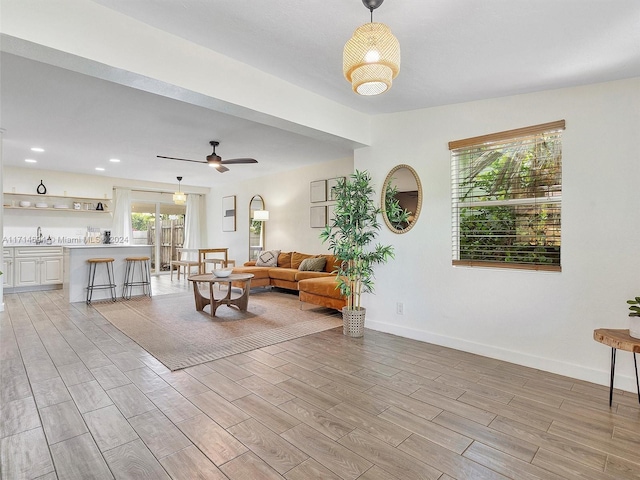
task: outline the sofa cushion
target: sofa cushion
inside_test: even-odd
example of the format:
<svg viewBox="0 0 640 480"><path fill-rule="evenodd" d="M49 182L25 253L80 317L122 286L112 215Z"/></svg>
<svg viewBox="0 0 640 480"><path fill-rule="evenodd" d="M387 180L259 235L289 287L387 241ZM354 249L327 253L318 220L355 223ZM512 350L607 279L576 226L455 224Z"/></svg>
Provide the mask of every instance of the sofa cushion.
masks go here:
<svg viewBox="0 0 640 480"><path fill-rule="evenodd" d="M278 257L277 266L280 267L287 268L291 268L291 252L281 252Z"/></svg>
<svg viewBox="0 0 640 480"><path fill-rule="evenodd" d="M341 263L334 255L323 255L326 259L326 264L324 270L326 272L327 272L331 273L339 267Z"/></svg>
<svg viewBox="0 0 640 480"><path fill-rule="evenodd" d="M299 281L310 278L331 277L335 278L335 275L327 272L303 271L298 270L298 272L295 277L297 281Z"/></svg>
<svg viewBox="0 0 640 480"><path fill-rule="evenodd" d="M327 257L321 256L319 257L314 257L305 259L299 264L298 270L303 271L311 271L320 272L324 271L326 264Z"/></svg>
<svg viewBox="0 0 640 480"><path fill-rule="evenodd" d="M305 254L297 252L292 252L291 261L291 268L298 269L298 268L303 260L308 258L312 258L316 256L316 255Z"/></svg>
<svg viewBox="0 0 640 480"><path fill-rule="evenodd" d="M273 267L277 266L278 257L280 253L280 250L268 250L270 251L265 251L261 253L258 257L256 261L256 266L269 267Z"/></svg>
<svg viewBox="0 0 640 480"><path fill-rule="evenodd" d="M338 299L343 299L344 297L341 293L335 276L323 276L323 277L300 280L298 283L298 289L311 294L316 295Z"/></svg>
<svg viewBox="0 0 640 480"><path fill-rule="evenodd" d="M269 268L269 276L271 279L286 280L284 281L296 282L296 275L299 271L296 269L294 269L278 267L276 268Z"/></svg>
<svg viewBox="0 0 640 480"><path fill-rule="evenodd" d="M270 278L269 272L271 267L246 266L245 266L241 267L234 267L231 273L238 274L253 274L255 279Z"/></svg>

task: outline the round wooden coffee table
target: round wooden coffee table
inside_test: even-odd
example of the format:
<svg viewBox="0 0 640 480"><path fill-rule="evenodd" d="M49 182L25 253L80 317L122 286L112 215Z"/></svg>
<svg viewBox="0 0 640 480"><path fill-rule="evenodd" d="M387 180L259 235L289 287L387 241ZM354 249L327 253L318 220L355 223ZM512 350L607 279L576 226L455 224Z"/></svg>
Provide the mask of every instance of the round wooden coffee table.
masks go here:
<svg viewBox="0 0 640 480"><path fill-rule="evenodd" d="M199 274L190 276L188 280L193 283L196 311L203 311L206 305L211 305L210 315L214 318L216 310L219 306L224 304L228 306L235 305L242 311L247 311L251 279L255 276L252 274L232 274L227 277L217 277L212 274ZM214 295L214 283L227 283L227 295L217 300ZM231 299L231 287L233 282L242 283L242 295ZM208 283L209 287L209 297L203 296L198 284L200 283Z"/></svg>

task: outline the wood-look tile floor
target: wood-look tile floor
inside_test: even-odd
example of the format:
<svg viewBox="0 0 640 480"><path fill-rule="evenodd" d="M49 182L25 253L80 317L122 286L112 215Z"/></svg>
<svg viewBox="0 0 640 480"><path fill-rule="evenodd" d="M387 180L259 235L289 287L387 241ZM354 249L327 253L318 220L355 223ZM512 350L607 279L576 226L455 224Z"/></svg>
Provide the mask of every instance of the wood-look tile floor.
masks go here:
<svg viewBox="0 0 640 480"><path fill-rule="evenodd" d="M364 339L347 339L336 329L178 371L170 371L84 304L68 304L60 291L5 295L6 311L0 314L1 407L0 430L2 479L255 479L322 480L489 479L640 479L640 407L635 393L615 391L613 408L608 407L608 388L429 344L367 330ZM165 292L186 290L185 286L172 287L165 284Z"/></svg>

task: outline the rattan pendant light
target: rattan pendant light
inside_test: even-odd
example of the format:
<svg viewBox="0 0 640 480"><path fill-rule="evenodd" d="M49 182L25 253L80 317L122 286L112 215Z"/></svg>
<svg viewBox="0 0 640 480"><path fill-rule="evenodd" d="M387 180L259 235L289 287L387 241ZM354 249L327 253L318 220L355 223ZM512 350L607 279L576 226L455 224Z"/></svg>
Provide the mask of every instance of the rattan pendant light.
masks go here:
<svg viewBox="0 0 640 480"><path fill-rule="evenodd" d="M371 22L357 28L352 37L345 45L343 55L343 72L346 79L351 82L353 91L361 95L376 95L386 92L391 88L393 79L398 75L400 68L400 47L397 39L385 24L373 22L373 10L379 7L385 0L362 0L364 5L371 11Z"/></svg>

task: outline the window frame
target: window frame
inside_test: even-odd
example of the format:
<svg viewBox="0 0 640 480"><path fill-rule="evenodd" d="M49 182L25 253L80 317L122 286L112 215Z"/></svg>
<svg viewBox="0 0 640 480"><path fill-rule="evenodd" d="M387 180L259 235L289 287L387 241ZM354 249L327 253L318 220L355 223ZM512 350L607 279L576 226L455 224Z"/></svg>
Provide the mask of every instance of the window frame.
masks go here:
<svg viewBox="0 0 640 480"><path fill-rule="evenodd" d="M561 230L562 180L560 181L559 194L551 196L488 200L462 201L456 197L456 193L464 183L460 177L460 163L459 159L466 150L468 154L470 150L498 144L511 144L515 145L525 139L543 135L558 135L562 147L562 131L566 128L565 119L542 124L453 141L448 144L451 153L452 243L452 265L459 266L548 271L561 272ZM543 204L558 204L558 222L557 226L559 243L558 264L538 263L510 262L505 260L501 261L460 259L461 219L460 213L463 208L489 206L494 207L503 206L530 205L534 207ZM562 178L562 157L560 157L559 173Z"/></svg>

